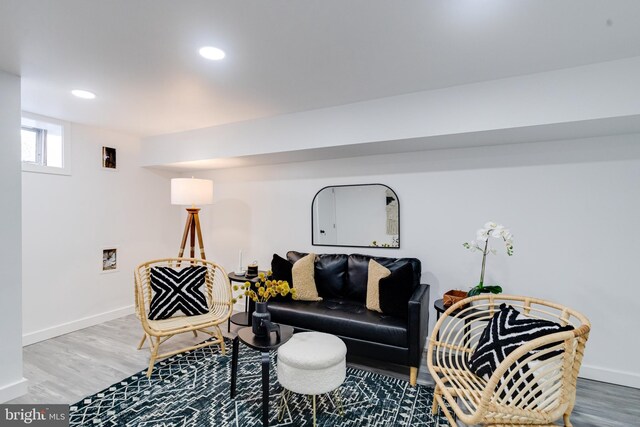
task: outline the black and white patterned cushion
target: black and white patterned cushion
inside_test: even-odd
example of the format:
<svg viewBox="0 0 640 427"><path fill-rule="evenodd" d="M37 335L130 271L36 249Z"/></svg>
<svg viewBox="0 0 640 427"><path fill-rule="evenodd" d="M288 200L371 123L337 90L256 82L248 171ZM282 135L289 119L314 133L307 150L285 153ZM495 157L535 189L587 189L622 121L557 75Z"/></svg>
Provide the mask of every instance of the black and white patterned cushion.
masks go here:
<svg viewBox="0 0 640 427"><path fill-rule="evenodd" d="M209 311L205 294L201 288L204 284L207 268L203 266L191 266L181 269L175 269L167 267L152 267L150 274L150 283L153 293L150 305L150 311L148 316L149 320L160 320L169 318L175 315L182 315L191 316L205 314Z"/></svg>
<svg viewBox="0 0 640 427"><path fill-rule="evenodd" d="M488 380L501 362L512 352L522 345L537 338L558 332L572 330L574 326L568 325L562 326L554 322L526 317L513 307L502 304L499 311L495 313L482 333L478 344L469 361L469 368L478 376ZM560 354L559 350L541 355L537 360L544 360ZM516 373L512 379L514 382L528 371L528 366L524 365L522 372ZM524 359L535 353L555 345L552 343L524 355Z"/></svg>

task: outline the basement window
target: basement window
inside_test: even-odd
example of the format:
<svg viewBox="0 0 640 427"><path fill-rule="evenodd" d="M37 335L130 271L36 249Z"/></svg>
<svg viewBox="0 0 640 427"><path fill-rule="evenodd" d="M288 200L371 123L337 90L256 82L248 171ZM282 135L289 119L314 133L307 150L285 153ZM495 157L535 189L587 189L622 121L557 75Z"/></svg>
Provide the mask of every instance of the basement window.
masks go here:
<svg viewBox="0 0 640 427"><path fill-rule="evenodd" d="M29 113L23 111L21 126L21 138L22 170L28 172L48 173L55 174L70 175L70 138L68 123L54 119Z"/></svg>

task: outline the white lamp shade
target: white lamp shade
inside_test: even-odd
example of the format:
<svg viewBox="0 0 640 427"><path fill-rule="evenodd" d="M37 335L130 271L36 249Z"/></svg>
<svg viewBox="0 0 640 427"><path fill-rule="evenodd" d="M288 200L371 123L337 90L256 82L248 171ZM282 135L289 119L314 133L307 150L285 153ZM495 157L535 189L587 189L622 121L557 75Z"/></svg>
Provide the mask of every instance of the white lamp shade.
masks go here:
<svg viewBox="0 0 640 427"><path fill-rule="evenodd" d="M213 203L213 181L206 179L184 178L173 178L171 181L171 203L174 205L199 205L199 206Z"/></svg>

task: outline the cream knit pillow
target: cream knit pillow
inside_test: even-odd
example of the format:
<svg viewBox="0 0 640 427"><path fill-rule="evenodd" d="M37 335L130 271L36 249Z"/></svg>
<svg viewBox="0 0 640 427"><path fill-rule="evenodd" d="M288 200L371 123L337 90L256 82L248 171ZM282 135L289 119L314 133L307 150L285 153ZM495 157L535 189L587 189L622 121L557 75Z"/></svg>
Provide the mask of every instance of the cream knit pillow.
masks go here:
<svg viewBox="0 0 640 427"><path fill-rule="evenodd" d="M309 253L309 254L301 258L293 264L292 271L293 286L296 290L298 300L307 301L321 301L322 299L318 294L314 278L314 269L315 253Z"/></svg>
<svg viewBox="0 0 640 427"><path fill-rule="evenodd" d="M367 283L366 306L367 309L383 313L380 307L379 294L379 283L380 279L387 277L391 274L391 271L372 259L369 261Z"/></svg>

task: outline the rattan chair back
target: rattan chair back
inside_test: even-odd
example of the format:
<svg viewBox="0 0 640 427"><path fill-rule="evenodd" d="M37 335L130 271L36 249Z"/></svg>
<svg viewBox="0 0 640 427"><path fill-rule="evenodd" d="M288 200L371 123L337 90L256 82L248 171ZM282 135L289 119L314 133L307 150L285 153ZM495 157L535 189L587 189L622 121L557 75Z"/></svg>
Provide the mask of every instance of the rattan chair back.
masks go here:
<svg viewBox="0 0 640 427"><path fill-rule="evenodd" d="M136 315L140 320L145 334L138 347L140 349L148 337L151 344L151 357L148 374L152 372L154 363L158 359L186 351L214 344L219 344L224 355L225 348L222 333L218 325L227 321L231 314L233 306L231 286L227 275L223 268L216 263L202 259L188 258L166 258L146 262L137 266L134 272L135 290L135 305ZM150 320L148 316L153 292L151 285L151 270L156 267L184 268L191 266L206 266L205 281L202 289L206 296L209 311L205 314L196 316L177 316L162 320ZM179 349L168 353L158 354L159 345L173 336L181 333L190 332L197 336L197 330L211 335L214 339Z"/></svg>
<svg viewBox="0 0 640 427"><path fill-rule="evenodd" d="M465 424L500 425L552 425L557 420L564 417L565 425L570 426L569 417L575 402L576 383L591 325L587 318L576 311L564 306L536 298L506 295L485 294L462 300L450 307L437 322L429 341L426 363L435 382L434 412L440 407L449 421L454 426L454 415ZM468 362L488 322L500 308L503 303L510 305L529 318L549 320L564 325L572 325L574 329L541 337L520 346L506 357L488 380L479 377L470 371Z"/></svg>

